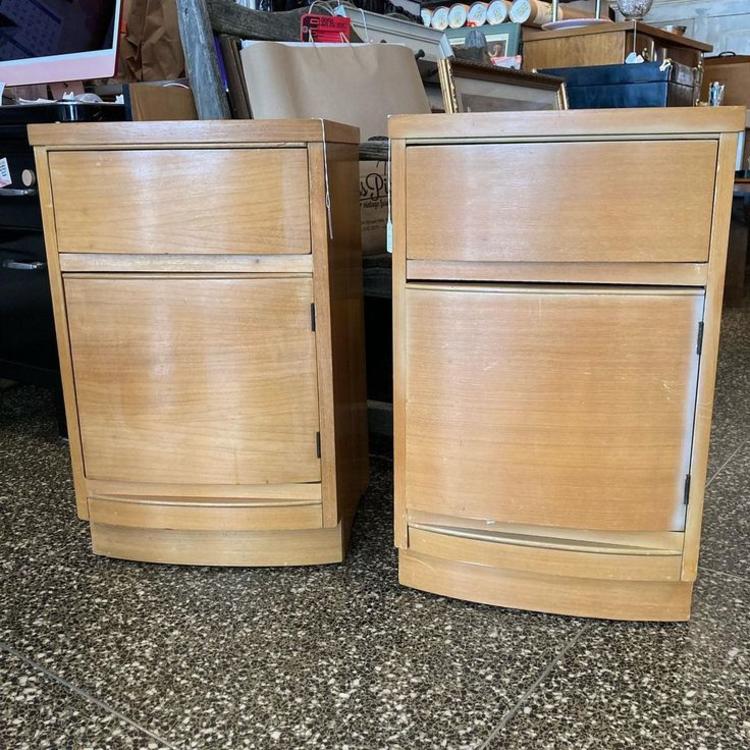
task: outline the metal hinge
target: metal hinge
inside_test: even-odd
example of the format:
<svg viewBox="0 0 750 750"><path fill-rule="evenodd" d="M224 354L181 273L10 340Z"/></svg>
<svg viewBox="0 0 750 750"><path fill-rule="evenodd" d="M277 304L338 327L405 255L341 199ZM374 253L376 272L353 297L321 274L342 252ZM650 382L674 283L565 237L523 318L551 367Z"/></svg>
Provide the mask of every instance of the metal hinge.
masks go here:
<svg viewBox="0 0 750 750"><path fill-rule="evenodd" d="M316 330L316 313L315 304L311 303L310 307L311 317L311 329L314 333Z"/></svg>
<svg viewBox="0 0 750 750"><path fill-rule="evenodd" d="M687 505L689 504L689 498L691 482L691 475L687 474L685 478L684 493L684 504Z"/></svg>
<svg viewBox="0 0 750 750"><path fill-rule="evenodd" d="M703 338L704 332L704 323L702 320L698 325L697 351L697 355L701 355L702 351Z"/></svg>
<svg viewBox="0 0 750 750"><path fill-rule="evenodd" d="M321 458L321 436L320 431L316 432L316 453L318 458Z"/></svg>

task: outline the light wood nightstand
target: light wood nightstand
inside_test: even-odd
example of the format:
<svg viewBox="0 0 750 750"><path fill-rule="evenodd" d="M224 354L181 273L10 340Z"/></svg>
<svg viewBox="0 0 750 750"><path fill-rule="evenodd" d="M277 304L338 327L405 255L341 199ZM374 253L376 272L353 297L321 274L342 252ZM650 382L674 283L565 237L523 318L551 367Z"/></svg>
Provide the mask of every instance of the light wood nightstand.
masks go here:
<svg viewBox="0 0 750 750"><path fill-rule="evenodd" d="M347 126L313 121L189 122L32 126L29 137L35 146L79 516L90 520L94 552L104 555L155 562L231 565L287 565L342 561L351 521L368 476L358 181L358 130ZM330 195L330 227L327 215L326 194Z"/></svg>
<svg viewBox="0 0 750 750"><path fill-rule="evenodd" d="M392 118L394 355L395 527L402 583L439 594L505 606L604 618L679 620L688 618L697 565L737 138L744 123L741 109L660 109L407 116Z"/></svg>

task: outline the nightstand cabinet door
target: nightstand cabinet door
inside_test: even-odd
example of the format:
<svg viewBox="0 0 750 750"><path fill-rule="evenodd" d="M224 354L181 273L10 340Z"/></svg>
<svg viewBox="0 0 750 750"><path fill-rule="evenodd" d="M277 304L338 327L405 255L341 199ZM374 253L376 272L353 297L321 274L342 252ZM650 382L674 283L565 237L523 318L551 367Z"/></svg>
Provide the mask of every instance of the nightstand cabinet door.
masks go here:
<svg viewBox="0 0 750 750"><path fill-rule="evenodd" d="M681 289L553 287L414 286L405 291L407 356L405 441L405 483L407 510L498 522L616 531L677 531L685 528L685 480L689 472L699 359L696 347L704 300L702 290Z"/></svg>
<svg viewBox="0 0 750 750"><path fill-rule="evenodd" d="M315 341L311 323L312 279L308 277L283 278L157 275L91 275L65 276L64 281L75 388L86 478L99 480L168 483L262 484L321 481L316 434L319 428Z"/></svg>

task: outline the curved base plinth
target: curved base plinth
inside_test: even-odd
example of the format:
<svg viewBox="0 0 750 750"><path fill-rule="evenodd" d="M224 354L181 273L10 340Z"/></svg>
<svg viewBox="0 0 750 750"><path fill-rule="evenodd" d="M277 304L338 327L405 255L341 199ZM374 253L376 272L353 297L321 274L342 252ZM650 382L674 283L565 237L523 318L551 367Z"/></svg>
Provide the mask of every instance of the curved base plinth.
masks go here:
<svg viewBox="0 0 750 750"><path fill-rule="evenodd" d="M95 554L129 560L154 563L229 566L282 566L315 565L341 562L344 558L348 537L348 525L340 522L337 527L293 530L205 531L138 528L91 523L92 546Z"/></svg>
<svg viewBox="0 0 750 750"><path fill-rule="evenodd" d="M692 582L634 581L570 577L517 571L442 559L401 549L399 553L399 580L403 585L440 595L486 604L557 614L606 619L649 621L683 621L689 619L692 594Z"/></svg>

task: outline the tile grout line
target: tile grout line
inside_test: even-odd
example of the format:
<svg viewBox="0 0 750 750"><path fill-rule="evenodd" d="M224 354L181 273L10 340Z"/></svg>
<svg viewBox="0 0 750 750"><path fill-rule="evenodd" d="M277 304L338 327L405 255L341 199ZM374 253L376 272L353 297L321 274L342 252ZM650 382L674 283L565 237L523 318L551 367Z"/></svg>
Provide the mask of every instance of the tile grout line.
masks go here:
<svg viewBox="0 0 750 750"><path fill-rule="evenodd" d="M84 700L93 704L118 718L171 750L180 750L177 746L172 744L150 730L131 719L102 700L96 697L87 691L77 686L49 670L28 657L4 641L0 641L0 651L4 651L17 658L42 673L55 682Z"/></svg>
<svg viewBox="0 0 750 750"><path fill-rule="evenodd" d="M705 486L707 489L710 485L728 465L740 450L748 443L748 439L744 439L737 447L724 462L714 473L707 481Z"/></svg>
<svg viewBox="0 0 750 750"><path fill-rule="evenodd" d="M566 642L564 646L548 663L529 688L525 691L514 705L502 716L500 720L477 750L488 750L490 742L495 739L498 735L517 714L523 705L539 686L560 663L568 652L576 645L583 635L594 627L595 622L586 622L575 635Z"/></svg>

